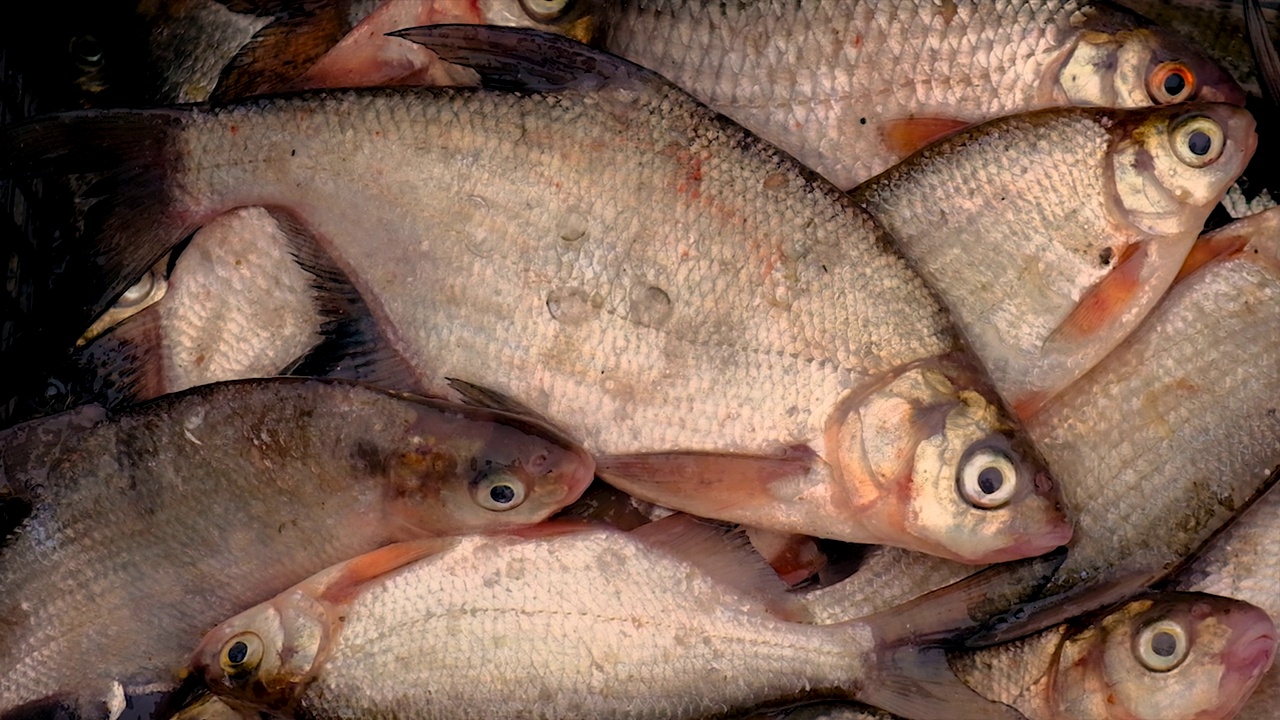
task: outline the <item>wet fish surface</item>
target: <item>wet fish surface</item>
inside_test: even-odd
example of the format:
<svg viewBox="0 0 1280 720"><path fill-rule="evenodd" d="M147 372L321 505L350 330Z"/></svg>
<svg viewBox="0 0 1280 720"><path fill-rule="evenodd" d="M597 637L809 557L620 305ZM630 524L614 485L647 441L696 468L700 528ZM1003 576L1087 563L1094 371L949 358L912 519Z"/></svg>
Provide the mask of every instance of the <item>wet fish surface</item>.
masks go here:
<svg viewBox="0 0 1280 720"><path fill-rule="evenodd" d="M1257 143L1254 120L1246 110L1226 105L1181 105L1173 108L1133 110L1079 109L1050 110L996 120L941 141L853 191L853 197L880 221L953 311L958 324L990 372L998 390L1025 419L1099 361L1133 331L1168 288L1213 208L1250 160Z"/></svg>
<svg viewBox="0 0 1280 720"><path fill-rule="evenodd" d="M1013 717L998 704L980 702L954 683L940 654L907 646L885 623L927 634L962 596L941 594L927 607L840 625L818 626L781 619L777 593L783 586L761 561L725 544L721 532L675 516L626 533L610 528L545 531L525 537L468 538L397 546L400 558L376 553L333 568L220 625L205 638L193 659L193 674L233 705L311 717L461 717L478 713L494 718L538 717L693 718L791 696L853 695L890 706L909 717Z"/></svg>
<svg viewBox="0 0 1280 720"><path fill-rule="evenodd" d="M169 688L199 636L224 618L330 565L396 540L534 524L573 501L592 479L592 459L556 431L526 418L333 381L272 379L204 386L110 415L95 405L17 426L0 435L0 488L4 497L25 503L31 510L0 548L0 616L5 619L0 638L0 715L60 705L86 717L108 716L125 693L142 693Z"/></svg>
<svg viewBox="0 0 1280 720"><path fill-rule="evenodd" d="M1135 599L1114 612L1081 626L1065 624L1002 646L950 655L957 674L984 696L1010 704L1031 720L1222 720L1233 717L1275 658L1277 631L1267 612L1241 601L1203 594L1170 593Z"/></svg>
<svg viewBox="0 0 1280 720"><path fill-rule="evenodd" d="M962 346L941 304L869 217L843 195L646 71L562 39L510 29L453 26L417 32L413 37L479 68L497 82L533 79L535 92L401 90L336 93L263 100L214 110L182 109L69 115L15 129L5 138L10 172L57 167L27 153L62 155L67 134L106 132L150 156L126 160L164 199L121 196L93 206L104 212L95 259L136 277L194 227L236 206L269 204L304 223L365 299L396 354L409 359L424 391L443 394L450 377L490 389L552 419L593 452L624 457L609 467L611 482L655 477L657 485L723 506L711 517L820 536L904 545L976 562L1039 554L1065 541L1071 531L1056 501L1056 490ZM702 489L661 478L673 466L704 480ZM668 497L643 497L635 481L622 488L645 499L681 508ZM423 173L423 167L455 168L461 162L468 172ZM676 449L681 457L636 457Z"/></svg>
<svg viewBox="0 0 1280 720"><path fill-rule="evenodd" d="M931 2L924 0L821 0L711 3L700 0L619 0L596 11L602 27L598 42L609 50L656 71L846 189L876 175L934 139L969 124L1039 108L1072 105L1135 107L1198 99L1243 104L1243 93L1228 74L1188 43L1110 5L1065 0L1040 0Z"/></svg>

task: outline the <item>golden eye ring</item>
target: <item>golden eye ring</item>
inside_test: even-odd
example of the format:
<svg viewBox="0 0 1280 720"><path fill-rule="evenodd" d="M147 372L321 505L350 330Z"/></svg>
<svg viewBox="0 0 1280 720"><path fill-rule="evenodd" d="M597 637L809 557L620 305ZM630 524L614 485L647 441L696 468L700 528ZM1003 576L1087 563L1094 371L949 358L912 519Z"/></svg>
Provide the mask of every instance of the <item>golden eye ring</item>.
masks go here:
<svg viewBox="0 0 1280 720"><path fill-rule="evenodd" d="M1139 662L1150 671L1163 673L1170 671L1179 666L1189 654L1190 644L1187 634L1181 625L1171 620L1164 619L1145 626L1135 639L1134 653Z"/></svg>
<svg viewBox="0 0 1280 720"><path fill-rule="evenodd" d="M995 509L1008 504L1012 499L1018 487L1018 475L1017 468L1012 459L1002 451L994 448L986 448L977 451L965 460L958 477L959 490L962 496L969 504L982 509Z"/></svg>

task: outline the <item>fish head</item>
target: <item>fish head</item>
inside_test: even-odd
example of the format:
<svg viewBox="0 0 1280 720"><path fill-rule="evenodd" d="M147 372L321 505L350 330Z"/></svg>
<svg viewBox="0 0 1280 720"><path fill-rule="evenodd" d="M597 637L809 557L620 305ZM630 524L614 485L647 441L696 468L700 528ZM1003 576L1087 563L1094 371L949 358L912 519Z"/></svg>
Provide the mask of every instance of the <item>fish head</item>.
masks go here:
<svg viewBox="0 0 1280 720"><path fill-rule="evenodd" d="M566 36L588 44L592 42L599 29L600 12L596 0L479 0L480 10L486 24L516 27L529 27Z"/></svg>
<svg viewBox="0 0 1280 720"><path fill-rule="evenodd" d="M394 453L387 463L392 497L390 506L402 531L401 539L433 535L465 534L526 526L541 522L580 497L594 477L595 461L583 448L546 423L533 418L481 408L467 408L467 418L449 429L418 427L409 431L404 452Z"/></svg>
<svg viewBox="0 0 1280 720"><path fill-rule="evenodd" d="M992 563L1039 555L1068 542L1073 532L1058 489L1046 471L1039 456L1013 424L1003 407L978 390L979 380L960 365L943 360L912 366L884 385L856 399L856 408L844 417L836 434L827 438L838 443L839 471L845 483L865 483L871 487L853 487L853 495L881 497L881 530L886 543L972 564Z"/></svg>
<svg viewBox="0 0 1280 720"><path fill-rule="evenodd" d="M325 648L338 623L318 600L302 592L290 591L246 611L221 624L205 636L195 652L191 665L192 672L203 679L210 692L235 704L279 712L287 710L317 669Z"/></svg>
<svg viewBox="0 0 1280 720"><path fill-rule="evenodd" d="M1226 70L1190 43L1172 34L1142 23L1132 22L1130 18L1095 16L1079 31L1075 42L1066 49L1062 61L1053 68L1045 105L1084 105L1108 107L1140 107L1169 105L1189 101L1222 102L1243 106L1247 95Z"/></svg>
<svg viewBox="0 0 1280 720"><path fill-rule="evenodd" d="M1194 104L1132 113L1117 113L1111 127L1111 180L1118 212L1143 235L1165 236L1198 234L1209 214L1230 186L1246 167L1257 146L1256 122L1245 109L1223 104Z"/></svg>
<svg viewBox="0 0 1280 720"><path fill-rule="evenodd" d="M1237 600L1195 593L1165 593L1129 602L1090 627L1066 638L1058 659L1053 698L1063 717L1113 718L1119 720L1209 720L1234 716L1273 661L1278 633L1270 617L1263 610Z"/></svg>

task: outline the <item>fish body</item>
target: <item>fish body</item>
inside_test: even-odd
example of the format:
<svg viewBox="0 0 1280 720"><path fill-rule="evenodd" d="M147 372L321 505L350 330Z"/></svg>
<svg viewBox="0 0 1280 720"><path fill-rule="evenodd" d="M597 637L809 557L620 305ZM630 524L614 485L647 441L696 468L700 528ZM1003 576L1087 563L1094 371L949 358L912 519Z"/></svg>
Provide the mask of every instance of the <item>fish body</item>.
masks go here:
<svg viewBox="0 0 1280 720"><path fill-rule="evenodd" d="M945 670L922 686L905 679L893 690L875 685L873 676L906 671L920 659L901 651L897 670L875 655L886 631L877 618L826 627L784 620L769 609L781 585L761 561L727 554L722 538L695 524L672 533L670 521L688 521L677 516L625 534L612 528L536 533L526 537L475 537L403 546L411 561L379 574L384 559L374 554L331 569L220 625L205 638L193 657L192 674L233 705L304 716L459 717L664 718L700 717L790 696L855 695L893 704L917 718L925 708L950 708L954 717L1003 717L999 705L974 704L966 692L953 695L951 705L933 706L951 686Z"/></svg>
<svg viewBox="0 0 1280 720"><path fill-rule="evenodd" d="M990 372L997 389L1025 419L1099 361L1133 331L1167 289L1213 208L1251 159L1257 143L1254 120L1246 110L1226 105L1182 105L1163 109L1122 110L1079 108L1052 110L999 119L942 140L853 191L853 197L880 221L953 311L958 324Z"/></svg>
<svg viewBox="0 0 1280 720"><path fill-rule="evenodd" d="M94 206L108 213L97 250L142 270L193 228L232 208L264 204L290 214L308 228L363 297L395 352L410 361L424 390L443 394L451 377L498 392L553 420L595 454L628 455L674 450L702 455L681 467L707 468L728 483L709 516L806 534L906 545L975 562L1038 554L1063 542L1070 532L1052 486L962 346L944 308L869 216L833 188L649 72L561 39L509 29L453 25L417 37L500 78L533 78L535 92L397 89L265 99L211 110L193 108L64 116L45 129L87 123L180 162L149 165L165 199L149 196L141 215L114 214L133 204L127 196ZM18 129L6 139L9 152L24 153L42 142ZM978 478L992 462L999 477Z"/></svg>
<svg viewBox="0 0 1280 720"><path fill-rule="evenodd" d="M1028 430L1063 484L1064 494L1075 512L1076 530L1067 560L1044 591L1039 607L1023 608L1023 614L1042 621L1055 615L1044 608L1081 611L1076 599L1092 606L1091 592L1117 599L1168 574L1232 519L1267 483L1269 474L1280 462L1280 422L1273 399L1280 395L1280 235L1275 230L1280 213L1273 208L1204 236L1189 256L1182 277L1130 338L1081 380L1058 396L1028 423ZM975 642L1015 638L1030 622L993 630Z"/></svg>
<svg viewBox="0 0 1280 720"><path fill-rule="evenodd" d="M1277 631L1267 612L1241 601L1201 594L1170 593L1133 600L1109 615L1078 626L1065 624L1005 645L950 656L957 674L983 695L1015 707L1030 720L1224 720L1234 716L1274 659Z"/></svg>
<svg viewBox="0 0 1280 720"><path fill-rule="evenodd" d="M0 436L3 496L31 507L0 551L0 616L6 620L0 642L0 713L52 703L92 717L102 714L114 687L132 694L166 689L200 635L229 614L267 598L320 569L399 539L535 524L574 500L591 480L593 464L584 452L547 427L520 417L330 381L275 379L205 386L109 415L96 405L18 426Z"/></svg>
<svg viewBox="0 0 1280 720"><path fill-rule="evenodd" d="M601 46L658 72L847 190L885 170L931 140L971 123L1041 108L1069 105L1133 107L1196 99L1243 104L1243 93L1225 72L1186 43L1112 6L1071 0L1039 0L927 2L923 0L821 0L709 3L698 0L619 0L598 10Z"/></svg>
<svg viewBox="0 0 1280 720"><path fill-rule="evenodd" d="M108 397L120 394L139 401L213 382L276 375L304 356L324 339L321 331L325 320L316 278L304 270L291 253L288 239L270 214L260 208L242 208L215 218L197 232L168 271L166 259L125 294L106 320L116 326L80 352L80 364L99 376Z"/></svg>

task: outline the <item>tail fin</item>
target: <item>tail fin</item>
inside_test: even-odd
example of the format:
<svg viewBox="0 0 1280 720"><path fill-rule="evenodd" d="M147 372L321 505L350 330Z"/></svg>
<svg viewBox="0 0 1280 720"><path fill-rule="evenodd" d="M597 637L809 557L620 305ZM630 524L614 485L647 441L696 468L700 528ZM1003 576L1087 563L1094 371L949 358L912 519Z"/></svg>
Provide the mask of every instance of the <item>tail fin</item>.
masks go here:
<svg viewBox="0 0 1280 720"><path fill-rule="evenodd" d="M0 129L0 177L40 180L65 178L75 192L75 239L58 243L60 256L50 264L61 269L52 283L54 301L41 311L36 332L45 349L54 343L68 348L89 325L175 245L195 229L182 217L171 197L170 176L179 167L175 139L186 110L113 110L69 112L20 123Z"/></svg>
<svg viewBox="0 0 1280 720"><path fill-rule="evenodd" d="M860 620L850 621L850 625L870 626L876 637L876 662L856 698L909 719L946 718L950 720L1020 718L1018 711L979 695L955 675L946 659L946 645L961 641L996 613L1039 592L1066 558L1064 549L1037 558L993 566L959 582L933 592L901 606Z"/></svg>

